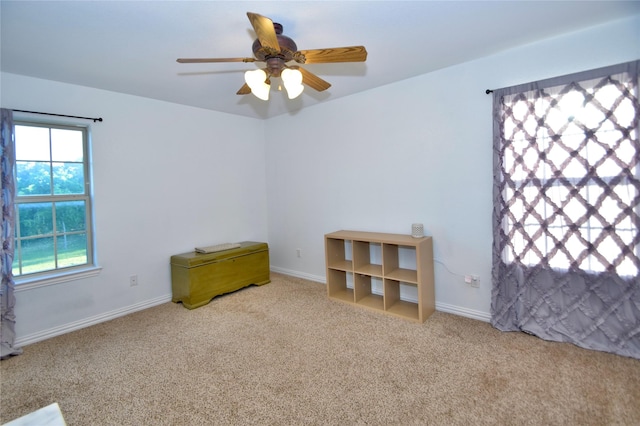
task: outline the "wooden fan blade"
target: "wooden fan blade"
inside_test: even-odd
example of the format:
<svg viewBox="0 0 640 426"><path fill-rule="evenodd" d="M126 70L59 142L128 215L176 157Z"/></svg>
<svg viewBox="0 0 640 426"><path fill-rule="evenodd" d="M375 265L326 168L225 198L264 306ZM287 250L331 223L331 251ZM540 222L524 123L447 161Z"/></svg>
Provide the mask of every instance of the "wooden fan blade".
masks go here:
<svg viewBox="0 0 640 426"><path fill-rule="evenodd" d="M176 62L183 63L208 63L229 62L254 62L257 60L253 58L178 58Z"/></svg>
<svg viewBox="0 0 640 426"><path fill-rule="evenodd" d="M251 90L249 86L245 83L238 91L236 94L239 95L243 95L250 94L251 92Z"/></svg>
<svg viewBox="0 0 640 426"><path fill-rule="evenodd" d="M331 87L331 84L309 71L303 68L297 67L291 67L299 70L302 74L303 80L301 81L305 84L318 91L323 91Z"/></svg>
<svg viewBox="0 0 640 426"><path fill-rule="evenodd" d="M262 46L274 49L279 53L280 48L272 20L268 18L255 13L247 12L247 15L253 27Z"/></svg>
<svg viewBox="0 0 640 426"><path fill-rule="evenodd" d="M331 48L306 50L299 51L306 59L303 63L311 64L316 63L327 63L350 62L364 62L367 57L367 52L364 46L353 46L349 47Z"/></svg>

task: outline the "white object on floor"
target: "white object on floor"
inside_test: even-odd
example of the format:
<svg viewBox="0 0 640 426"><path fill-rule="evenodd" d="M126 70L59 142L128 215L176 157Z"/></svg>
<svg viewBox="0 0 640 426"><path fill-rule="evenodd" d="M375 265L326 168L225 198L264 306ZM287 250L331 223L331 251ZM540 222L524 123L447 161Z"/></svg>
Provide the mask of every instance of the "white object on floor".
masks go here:
<svg viewBox="0 0 640 426"><path fill-rule="evenodd" d="M4 426L66 426L66 423L63 417L58 403L54 403L47 406L14 420L4 424Z"/></svg>

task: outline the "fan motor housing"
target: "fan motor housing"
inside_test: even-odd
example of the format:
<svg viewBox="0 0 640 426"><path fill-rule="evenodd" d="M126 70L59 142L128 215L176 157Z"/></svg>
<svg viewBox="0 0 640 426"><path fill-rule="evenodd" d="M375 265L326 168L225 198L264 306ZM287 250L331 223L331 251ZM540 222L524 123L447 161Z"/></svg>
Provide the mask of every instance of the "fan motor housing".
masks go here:
<svg viewBox="0 0 640 426"><path fill-rule="evenodd" d="M297 44L290 38L282 34L283 30L282 24L277 23L273 23L276 34L276 37L280 48L280 52L273 52L273 49L263 47L258 38L255 40L252 46L253 52L256 58L261 61L266 61L271 58L279 58L285 62L293 60L294 55L297 51Z"/></svg>

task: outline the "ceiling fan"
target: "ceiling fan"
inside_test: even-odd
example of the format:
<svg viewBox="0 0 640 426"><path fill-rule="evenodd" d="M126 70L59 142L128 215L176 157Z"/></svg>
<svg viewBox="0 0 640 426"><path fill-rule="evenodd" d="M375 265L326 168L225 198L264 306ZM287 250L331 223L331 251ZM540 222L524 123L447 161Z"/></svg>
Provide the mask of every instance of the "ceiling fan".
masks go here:
<svg viewBox="0 0 640 426"><path fill-rule="evenodd" d="M295 42L290 38L282 34L283 28L281 24L275 23L270 19L255 13L247 12L248 18L258 37L254 42L252 47L254 58L179 58L176 62L183 63L247 62L266 62L266 68L245 72L245 84L238 90L237 95L243 95L251 93L264 100L268 99L271 77L281 77L290 99L297 97L302 91L304 84L318 91L323 91L329 88L331 84L309 71L296 65L286 65L292 61L301 64L352 62L364 62L367 57L367 52L364 46L358 46L304 50L298 50Z"/></svg>

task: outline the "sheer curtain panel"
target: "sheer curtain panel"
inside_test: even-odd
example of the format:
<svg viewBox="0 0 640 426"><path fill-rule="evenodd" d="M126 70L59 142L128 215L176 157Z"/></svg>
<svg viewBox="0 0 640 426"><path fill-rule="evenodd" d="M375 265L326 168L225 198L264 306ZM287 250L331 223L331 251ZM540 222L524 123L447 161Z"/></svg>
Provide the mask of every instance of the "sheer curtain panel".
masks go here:
<svg viewBox="0 0 640 426"><path fill-rule="evenodd" d="M638 81L639 60L609 67L493 91L493 113L494 123L493 248L491 321L494 327L504 331L521 330L547 340L568 342L587 348L640 358L640 165Z"/></svg>
<svg viewBox="0 0 640 426"><path fill-rule="evenodd" d="M14 307L15 303L14 290L14 282L12 272L12 267L14 251L14 201L15 189L13 171L15 159L13 137L13 115L11 110L1 109L1 139L0 143L1 155L1 175L2 187L1 200L2 212L1 235L2 243L0 255L2 265L1 268L2 278L0 290L1 306L0 339L0 355L2 359L22 353L22 349L14 347L15 339L15 322Z"/></svg>

